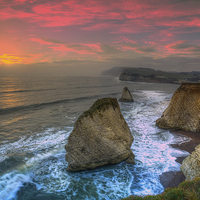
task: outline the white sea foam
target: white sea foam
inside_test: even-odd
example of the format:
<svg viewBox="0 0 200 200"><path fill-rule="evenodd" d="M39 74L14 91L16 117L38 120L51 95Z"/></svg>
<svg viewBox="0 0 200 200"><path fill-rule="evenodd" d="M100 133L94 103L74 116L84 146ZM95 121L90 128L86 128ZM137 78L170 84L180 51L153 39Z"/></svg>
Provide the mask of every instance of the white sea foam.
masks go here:
<svg viewBox="0 0 200 200"><path fill-rule="evenodd" d="M63 153L53 155L45 157L39 162L38 156L31 159L32 160L27 161L33 163L31 171L31 177L37 185L45 191L49 193L56 193L60 194L63 192L70 200L73 196L80 200L84 195L84 199L99 199L100 195L102 197L100 199L110 199L123 197L130 195L130 186L132 182L132 176L129 171L126 164L124 163L114 166L108 166L104 168L99 168L95 170L85 172L73 173L67 173L66 170L67 164L64 158L65 152L61 152Z"/></svg>
<svg viewBox="0 0 200 200"><path fill-rule="evenodd" d="M34 180L40 187L41 188L50 193L55 192L59 192L64 191L68 188L69 182L70 184L69 178L66 172L66 168L67 164L65 160L64 161L65 152L64 152L57 154L52 154L52 152L51 151L51 155L39 156L40 157L38 160L37 156L33 158L28 162L32 164L33 164L32 167L31 172L31 176Z"/></svg>
<svg viewBox="0 0 200 200"><path fill-rule="evenodd" d="M8 200L15 199L18 191L26 182L30 182L34 170L36 166L42 167L40 168L45 170L45 166L44 163L48 161L48 162L52 161L52 158L62 157L62 165L66 164L63 159L65 154L64 145L66 142L72 127L71 127L66 130L58 131L54 128L48 128L45 132L32 135L28 137L21 137L21 139L15 142L3 145L2 144L0 148L0 152L3 156L4 154L7 156L1 157L1 161L10 157L6 155L22 153L26 154L27 153L32 153L34 156L30 158L26 157L23 159L28 161L24 164L20 165L16 167L17 170L7 173L0 178L0 199L4 200ZM40 182L34 181L38 189L44 187ZM56 175L60 181L55 182L59 184L57 186L59 189L59 185L62 181L59 174ZM56 163L55 167L59 167L60 163ZM51 179L50 183L54 180L50 177ZM65 185L66 187L66 180Z"/></svg>
<svg viewBox="0 0 200 200"><path fill-rule="evenodd" d="M163 172L170 171L180 171L180 164L175 161L176 157L189 155L188 152L175 149L171 148L168 144L183 142L190 139L186 137L178 136L174 137L170 132L166 130L162 130L155 126L155 122L162 114L168 105L169 101L171 95L167 95L163 92L151 91L143 91L141 92L136 92L139 98L131 110L124 110L124 114L125 118L129 125L134 137L134 141L131 148L136 156L136 164L134 169L130 169L135 179L137 179L138 184L136 188L133 183L131 187L132 188L131 192L136 195L153 194L157 194L162 192L163 188L159 181L159 177Z"/></svg>
<svg viewBox="0 0 200 200"><path fill-rule="evenodd" d="M0 146L0 162L1 162L7 158L9 157L7 155L11 156L12 154L27 153L34 153L37 151L41 151L41 150L45 151L52 147L53 148L55 149L64 148L63 146L66 142L69 135L72 129L72 127L68 127L67 130L58 130L54 128L49 128L43 132L41 133L34 134L30 136L22 136L19 140L12 143L7 143Z"/></svg>
<svg viewBox="0 0 200 200"><path fill-rule="evenodd" d="M12 171L14 172L8 173L6 174L1 177L0 178L0 199L3 200L11 200L16 199L16 194L21 187L22 187L24 183L30 183L31 181L30 177L28 175L20 174L19 175L16 171Z"/></svg>

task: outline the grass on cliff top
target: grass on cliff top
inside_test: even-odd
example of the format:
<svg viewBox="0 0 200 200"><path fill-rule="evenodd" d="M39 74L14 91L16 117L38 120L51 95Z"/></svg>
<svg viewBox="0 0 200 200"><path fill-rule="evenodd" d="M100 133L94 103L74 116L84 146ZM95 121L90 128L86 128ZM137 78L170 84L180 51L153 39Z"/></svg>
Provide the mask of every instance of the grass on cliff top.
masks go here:
<svg viewBox="0 0 200 200"><path fill-rule="evenodd" d="M92 118L94 112L104 110L108 108L110 106L112 106L115 110L115 108L119 108L119 106L118 102L116 98L108 97L107 98L103 98L99 99L91 106L89 110L85 111L80 117L87 117L89 114Z"/></svg>
<svg viewBox="0 0 200 200"><path fill-rule="evenodd" d="M130 196L126 198L121 199L124 200L200 200L200 178L197 178L192 181L185 181L180 184L179 185L177 188L168 188L161 194L153 196L154 195L148 195L143 197L139 196Z"/></svg>

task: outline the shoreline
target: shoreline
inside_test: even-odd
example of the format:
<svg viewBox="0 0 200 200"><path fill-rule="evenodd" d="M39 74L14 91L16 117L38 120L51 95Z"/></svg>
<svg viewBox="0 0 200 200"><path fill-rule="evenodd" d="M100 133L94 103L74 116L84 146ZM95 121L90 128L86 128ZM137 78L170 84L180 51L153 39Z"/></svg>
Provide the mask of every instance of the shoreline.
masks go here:
<svg viewBox="0 0 200 200"><path fill-rule="evenodd" d="M178 144L171 144L170 146L176 149L184 150L190 153L190 154L194 151L196 146L199 144L200 144L200 133L198 132L194 132L179 130L170 130L170 133L174 134L172 135L180 134L188 137L192 139L190 141ZM176 187L185 180L185 177L181 170L176 172L172 171L168 171L170 172L164 172L164 173L160 175L160 181L164 188L164 189L169 188ZM185 157L177 157L175 161L181 164L182 164L182 161L188 156L183 156Z"/></svg>
<svg viewBox="0 0 200 200"><path fill-rule="evenodd" d="M139 82L152 83L166 83L170 84L181 85L181 83L177 82L162 81L160 80L147 80L143 79L137 80L129 80L121 79L118 77L119 80L123 82L137 82L141 83Z"/></svg>

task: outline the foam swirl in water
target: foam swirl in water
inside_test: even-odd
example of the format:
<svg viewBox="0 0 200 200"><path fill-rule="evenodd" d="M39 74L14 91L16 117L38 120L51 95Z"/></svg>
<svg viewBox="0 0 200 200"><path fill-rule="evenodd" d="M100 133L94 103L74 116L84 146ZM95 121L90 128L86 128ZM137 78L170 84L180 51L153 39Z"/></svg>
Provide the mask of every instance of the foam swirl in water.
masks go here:
<svg viewBox="0 0 200 200"><path fill-rule="evenodd" d="M162 92L152 91L143 91L141 92L137 92L138 99L137 100L132 108L128 105L124 110L125 119L128 123L131 130L134 136L134 141L132 145L132 149L136 157L136 165L129 167L131 172L133 176L133 181L131 185L131 193L136 195L153 194L157 194L163 192L163 187L159 181L159 177L163 172L170 171L180 171L180 164L175 161L176 157L181 156L188 155L188 152L177 150L170 147L169 144L183 142L189 141L189 138L178 135L174 139L174 137L170 132L166 130L162 130L155 126L155 121L161 114L168 104L171 96L166 96L166 94Z"/></svg>

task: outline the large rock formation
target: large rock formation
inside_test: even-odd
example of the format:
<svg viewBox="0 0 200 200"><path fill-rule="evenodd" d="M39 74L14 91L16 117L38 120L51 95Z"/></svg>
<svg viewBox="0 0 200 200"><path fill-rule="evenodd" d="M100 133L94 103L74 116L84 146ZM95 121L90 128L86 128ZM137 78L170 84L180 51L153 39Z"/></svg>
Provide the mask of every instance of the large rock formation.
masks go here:
<svg viewBox="0 0 200 200"><path fill-rule="evenodd" d="M157 119L156 124L158 126L161 128L168 129L180 129L188 131L199 132L200 130L200 83L182 83L182 84L175 92L167 108L164 112L161 118Z"/></svg>
<svg viewBox="0 0 200 200"><path fill-rule="evenodd" d="M190 155L183 160L181 167L181 169L187 180L191 181L192 180L197 177L200 177L200 145L198 145L195 149L195 151Z"/></svg>
<svg viewBox="0 0 200 200"><path fill-rule="evenodd" d="M69 137L68 142L65 146L66 152L66 160L68 163L67 171L77 171L89 169L93 169L103 165L119 163L126 160L130 163L134 163L134 155L130 148L133 141L133 137L128 126L121 113L117 99L113 98L104 98L96 101L89 110L83 113L74 124L74 128Z"/></svg>
<svg viewBox="0 0 200 200"><path fill-rule="evenodd" d="M128 88L126 87L125 86L122 92L122 96L119 100L119 101L124 102L133 102L134 101L130 92Z"/></svg>

